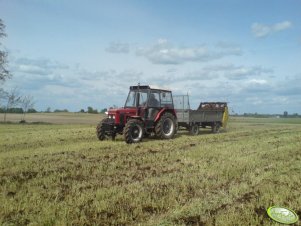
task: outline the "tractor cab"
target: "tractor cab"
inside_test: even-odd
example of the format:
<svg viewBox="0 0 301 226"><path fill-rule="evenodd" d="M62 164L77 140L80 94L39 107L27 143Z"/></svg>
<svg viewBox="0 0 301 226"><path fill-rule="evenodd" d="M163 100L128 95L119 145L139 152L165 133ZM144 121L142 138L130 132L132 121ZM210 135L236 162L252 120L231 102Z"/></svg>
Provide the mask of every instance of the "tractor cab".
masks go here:
<svg viewBox="0 0 301 226"><path fill-rule="evenodd" d="M173 102L172 95L171 91L159 89L152 89L148 86L131 86L130 89L125 105L125 108L129 108L134 107L138 108L141 107L143 108L148 107L161 108L159 107L173 108Z"/></svg>
<svg viewBox="0 0 301 226"><path fill-rule="evenodd" d="M158 89L152 89L148 86L131 86L130 89L124 108L126 109L129 108L136 108L136 114L146 120L149 119L154 119L154 118L160 109L173 109L173 100L171 91Z"/></svg>
<svg viewBox="0 0 301 226"><path fill-rule="evenodd" d="M168 90L157 89L153 89L148 86L139 86L131 86L124 106L123 108L115 109L109 109L108 114L108 118L104 119L97 127L97 135L100 140L104 139L106 136L110 136L113 138L118 134L126 134L125 131L127 123L131 120L135 120L136 124L141 125L143 131L138 131L144 133L139 140L140 141L144 135L148 135L154 133L156 134L159 133L160 137L163 137L160 130L158 125L160 120L162 116L168 114L169 117L172 117L172 121L167 121L170 123L165 123L165 131L167 131L172 124L175 129L176 127L176 115L174 110L173 103L172 92ZM126 139L127 143L132 143L137 141L130 139L127 137ZM172 131L172 136L176 132ZM156 132L156 126L157 128L157 133Z"/></svg>

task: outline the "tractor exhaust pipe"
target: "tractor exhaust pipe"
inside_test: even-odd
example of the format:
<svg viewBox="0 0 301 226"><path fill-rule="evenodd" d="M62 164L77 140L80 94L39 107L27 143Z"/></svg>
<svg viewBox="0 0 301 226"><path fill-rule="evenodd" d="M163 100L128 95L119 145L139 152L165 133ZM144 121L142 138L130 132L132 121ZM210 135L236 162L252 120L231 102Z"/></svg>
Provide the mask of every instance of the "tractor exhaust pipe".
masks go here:
<svg viewBox="0 0 301 226"><path fill-rule="evenodd" d="M139 109L140 101L140 83L138 83L138 90L137 95L136 99L137 97L136 106L137 111L135 112L137 112L137 116L141 115L140 114L140 107Z"/></svg>

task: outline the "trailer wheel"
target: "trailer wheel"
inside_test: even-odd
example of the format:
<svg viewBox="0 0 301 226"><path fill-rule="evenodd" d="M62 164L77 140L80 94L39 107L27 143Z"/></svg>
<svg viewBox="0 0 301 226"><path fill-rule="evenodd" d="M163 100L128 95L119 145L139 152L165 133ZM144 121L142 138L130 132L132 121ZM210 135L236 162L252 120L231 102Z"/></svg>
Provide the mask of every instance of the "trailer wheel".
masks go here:
<svg viewBox="0 0 301 226"><path fill-rule="evenodd" d="M176 135L178 133L179 127L177 119L175 119L175 126L176 124L175 129L175 133L174 134Z"/></svg>
<svg viewBox="0 0 301 226"><path fill-rule="evenodd" d="M211 127L212 133L219 133L220 129L221 125L220 127L220 123L213 123Z"/></svg>
<svg viewBox="0 0 301 226"><path fill-rule="evenodd" d="M96 128L96 134L99 140L101 140L101 141L105 139L106 138L104 126L103 124L107 122L107 118L104 119L100 122L98 124Z"/></svg>
<svg viewBox="0 0 301 226"><path fill-rule="evenodd" d="M126 142L126 143L130 144L131 143L137 143L141 141L143 136L143 125L141 121L137 119L130 119L126 124L124 130L124 138Z"/></svg>
<svg viewBox="0 0 301 226"><path fill-rule="evenodd" d="M192 124L190 127L190 131L189 131L191 135L193 135L194 136L199 134L199 125L197 124Z"/></svg>
<svg viewBox="0 0 301 226"><path fill-rule="evenodd" d="M170 139L174 137L176 130L176 121L174 116L170 113L166 113L162 115L160 119L157 123L155 127L155 132L156 136L162 139Z"/></svg>

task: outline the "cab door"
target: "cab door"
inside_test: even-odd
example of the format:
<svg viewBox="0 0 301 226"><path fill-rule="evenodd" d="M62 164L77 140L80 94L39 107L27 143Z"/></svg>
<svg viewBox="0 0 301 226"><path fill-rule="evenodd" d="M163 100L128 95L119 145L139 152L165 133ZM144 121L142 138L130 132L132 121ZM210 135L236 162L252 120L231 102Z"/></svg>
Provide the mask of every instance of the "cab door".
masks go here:
<svg viewBox="0 0 301 226"><path fill-rule="evenodd" d="M155 90L150 90L147 106L145 113L146 125L147 128L151 128L154 127L154 121L161 108L160 99L160 92Z"/></svg>
<svg viewBox="0 0 301 226"><path fill-rule="evenodd" d="M139 100L138 113L137 111L138 116L139 116L144 120L148 119L147 118L146 115L147 117L147 107L149 92L148 90L140 90L140 92L136 94L140 96L136 98Z"/></svg>

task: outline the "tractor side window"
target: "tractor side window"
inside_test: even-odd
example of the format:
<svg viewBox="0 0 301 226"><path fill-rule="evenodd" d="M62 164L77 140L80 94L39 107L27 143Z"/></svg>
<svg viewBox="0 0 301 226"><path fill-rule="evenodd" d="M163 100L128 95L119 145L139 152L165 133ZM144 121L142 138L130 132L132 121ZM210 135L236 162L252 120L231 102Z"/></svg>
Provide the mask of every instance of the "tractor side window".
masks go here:
<svg viewBox="0 0 301 226"><path fill-rule="evenodd" d="M170 92L162 92L160 93L161 105L163 107L173 107L173 105L172 96Z"/></svg>
<svg viewBox="0 0 301 226"><path fill-rule="evenodd" d="M160 97L158 92L156 92L152 91L150 94L148 105L150 107L160 107Z"/></svg>
<svg viewBox="0 0 301 226"><path fill-rule="evenodd" d="M134 107L136 106L135 102L136 104L136 92L132 91L131 90L128 96L127 100L125 104L125 107Z"/></svg>
<svg viewBox="0 0 301 226"><path fill-rule="evenodd" d="M140 103L139 106L146 106L148 94L147 91L142 91L138 94L140 95L139 102Z"/></svg>

